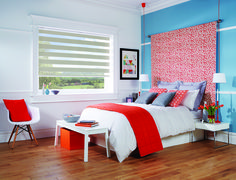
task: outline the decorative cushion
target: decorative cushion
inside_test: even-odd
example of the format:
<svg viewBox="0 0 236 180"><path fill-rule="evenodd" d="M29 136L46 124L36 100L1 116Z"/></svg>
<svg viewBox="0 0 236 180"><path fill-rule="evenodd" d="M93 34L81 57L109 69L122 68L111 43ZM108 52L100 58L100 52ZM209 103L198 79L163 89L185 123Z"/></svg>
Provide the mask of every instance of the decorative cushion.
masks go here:
<svg viewBox="0 0 236 180"><path fill-rule="evenodd" d="M178 89L181 81L170 82L162 81L158 81L157 84L158 88L166 88L168 90Z"/></svg>
<svg viewBox="0 0 236 180"><path fill-rule="evenodd" d="M159 93L149 92L145 92L143 93L139 96L135 102L136 103L144 104L148 104L152 103L152 102L157 95Z"/></svg>
<svg viewBox="0 0 236 180"><path fill-rule="evenodd" d="M24 99L16 100L9 100L3 99L4 102L7 109L9 110L10 114L10 119L14 122L30 121L31 119L30 115L29 115L27 107L25 102Z"/></svg>
<svg viewBox="0 0 236 180"><path fill-rule="evenodd" d="M199 92L197 96L196 101L195 101L193 110L197 111L199 106L200 106L201 101L203 97L207 83L207 81L204 81L200 82L180 82L180 85L179 90L195 90L199 89Z"/></svg>
<svg viewBox="0 0 236 180"><path fill-rule="evenodd" d="M167 89L165 88L159 88L156 86L152 87L149 91L149 92L153 92L158 93L159 96L161 93L166 93L167 91Z"/></svg>
<svg viewBox="0 0 236 180"><path fill-rule="evenodd" d="M195 101L199 92L199 88L198 90L188 91L186 95L182 101L181 104L187 107L191 110L193 110Z"/></svg>
<svg viewBox="0 0 236 180"><path fill-rule="evenodd" d="M157 97L152 103L152 105L160 106L164 106L164 107L168 105L175 95L176 92L166 92L168 93L163 93L157 96Z"/></svg>
<svg viewBox="0 0 236 180"><path fill-rule="evenodd" d="M189 90L177 90L175 95L172 100L169 104L170 106L174 107L178 107L186 95L188 91ZM172 90L168 91L168 92L172 92L175 90L170 91Z"/></svg>

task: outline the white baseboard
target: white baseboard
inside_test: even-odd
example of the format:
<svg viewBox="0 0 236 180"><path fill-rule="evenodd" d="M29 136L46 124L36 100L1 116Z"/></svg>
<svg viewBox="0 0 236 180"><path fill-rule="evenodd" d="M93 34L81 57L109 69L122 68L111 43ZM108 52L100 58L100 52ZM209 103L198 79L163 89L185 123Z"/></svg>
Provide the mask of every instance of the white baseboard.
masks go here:
<svg viewBox="0 0 236 180"><path fill-rule="evenodd" d="M39 138L54 137L55 135L55 128L49 128L51 129L46 129L34 130L33 128L34 136L35 134L36 139ZM0 132L0 143L8 142L9 138L11 134L11 131L6 131L8 132ZM30 139L29 134L27 132L23 132L17 136L16 141L25 140L26 140ZM11 140L11 143L14 139L14 134Z"/></svg>
<svg viewBox="0 0 236 180"><path fill-rule="evenodd" d="M226 131L218 131L216 135L216 141L224 142L227 143L228 141L228 132ZM229 144L233 144L236 145L236 133L230 132L229 135ZM213 137L210 137L207 139L214 140Z"/></svg>

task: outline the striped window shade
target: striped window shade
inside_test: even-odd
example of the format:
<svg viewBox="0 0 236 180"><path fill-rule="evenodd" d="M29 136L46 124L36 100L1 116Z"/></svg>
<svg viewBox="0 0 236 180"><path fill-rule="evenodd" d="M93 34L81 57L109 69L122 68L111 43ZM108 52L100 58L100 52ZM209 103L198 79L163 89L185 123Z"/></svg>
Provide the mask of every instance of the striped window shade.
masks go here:
<svg viewBox="0 0 236 180"><path fill-rule="evenodd" d="M82 33L65 31L56 29L57 30L46 29L40 28L38 36L39 53L39 71L38 73L39 77L110 77L111 44L112 37L109 35L100 35L88 33Z"/></svg>

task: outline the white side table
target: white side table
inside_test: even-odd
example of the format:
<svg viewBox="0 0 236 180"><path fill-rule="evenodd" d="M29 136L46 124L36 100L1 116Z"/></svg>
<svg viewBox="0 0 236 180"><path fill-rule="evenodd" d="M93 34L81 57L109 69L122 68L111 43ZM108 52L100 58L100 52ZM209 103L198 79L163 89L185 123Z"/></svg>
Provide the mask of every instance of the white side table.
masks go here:
<svg viewBox="0 0 236 180"><path fill-rule="evenodd" d="M214 132L214 148L218 148L224 146L229 145L229 123L214 123L214 124L202 122L195 122L195 128L197 129L201 129L205 131L206 129L206 131L210 131ZM228 142L225 144L220 146L216 146L216 133L217 131L221 131L222 130L228 130ZM205 132L203 133L205 134ZM205 135L203 136L205 137Z"/></svg>
<svg viewBox="0 0 236 180"><path fill-rule="evenodd" d="M107 157L110 157L110 152L108 140L108 130L107 128L103 128L98 126L94 127L85 127L75 126L75 123L67 123L66 121L62 120L57 120L56 124L55 139L54 146L57 146L58 144L59 127L60 128L66 128L73 131L83 134L84 134L84 139L85 137L84 144L84 162L88 162L88 136L94 134L98 134L105 133L105 140Z"/></svg>

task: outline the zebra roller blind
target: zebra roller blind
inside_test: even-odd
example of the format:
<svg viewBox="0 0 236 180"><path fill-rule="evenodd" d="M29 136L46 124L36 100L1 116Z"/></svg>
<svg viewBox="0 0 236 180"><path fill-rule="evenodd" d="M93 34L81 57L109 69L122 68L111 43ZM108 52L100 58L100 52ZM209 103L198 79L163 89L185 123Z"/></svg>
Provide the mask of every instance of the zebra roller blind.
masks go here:
<svg viewBox="0 0 236 180"><path fill-rule="evenodd" d="M61 30L39 29L39 44L39 77L110 77L111 49L111 43L112 37L108 35L100 35L85 33L72 32L68 32Z"/></svg>

